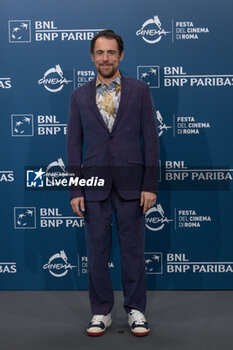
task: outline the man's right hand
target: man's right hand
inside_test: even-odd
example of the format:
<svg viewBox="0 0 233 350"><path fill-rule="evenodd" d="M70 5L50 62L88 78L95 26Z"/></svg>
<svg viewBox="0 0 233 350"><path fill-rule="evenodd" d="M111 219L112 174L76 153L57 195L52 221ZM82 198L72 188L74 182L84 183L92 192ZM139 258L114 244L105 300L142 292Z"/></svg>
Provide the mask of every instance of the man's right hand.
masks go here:
<svg viewBox="0 0 233 350"><path fill-rule="evenodd" d="M74 213L79 216L82 217L83 217L83 213L81 213L85 211L84 198L85 197L77 197L75 198L74 198L70 201L71 203L72 208Z"/></svg>

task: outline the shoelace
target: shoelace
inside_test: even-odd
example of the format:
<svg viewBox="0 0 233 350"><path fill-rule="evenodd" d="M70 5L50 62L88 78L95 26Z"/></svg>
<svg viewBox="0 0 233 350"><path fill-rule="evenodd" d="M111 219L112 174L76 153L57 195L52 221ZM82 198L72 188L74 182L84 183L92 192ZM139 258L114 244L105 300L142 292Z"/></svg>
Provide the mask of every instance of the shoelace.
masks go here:
<svg viewBox="0 0 233 350"><path fill-rule="evenodd" d="M144 324L146 321L144 316L141 312L137 310L134 310L130 312L130 316L131 314L134 318L135 316L135 321L133 321L137 324Z"/></svg>
<svg viewBox="0 0 233 350"><path fill-rule="evenodd" d="M96 324L100 324L102 321L103 320L103 316L101 315L94 315L91 321L91 323Z"/></svg>

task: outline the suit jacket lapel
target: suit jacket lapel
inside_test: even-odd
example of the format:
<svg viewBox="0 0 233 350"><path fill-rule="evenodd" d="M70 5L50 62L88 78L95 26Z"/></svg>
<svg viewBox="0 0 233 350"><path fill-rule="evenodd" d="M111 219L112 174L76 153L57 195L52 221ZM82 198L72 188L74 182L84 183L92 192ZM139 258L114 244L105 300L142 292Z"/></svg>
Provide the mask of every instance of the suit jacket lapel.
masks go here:
<svg viewBox="0 0 233 350"><path fill-rule="evenodd" d="M103 127L109 132L108 128L104 121L102 116L101 113L100 113L96 103L96 78L95 78L91 81L89 90L88 90L90 102L90 106Z"/></svg>
<svg viewBox="0 0 233 350"><path fill-rule="evenodd" d="M119 106L116 116L115 121L113 125L112 131L115 129L125 110L127 105L129 96L130 88L130 84L126 78L122 75L121 76L121 82L122 86L121 95Z"/></svg>

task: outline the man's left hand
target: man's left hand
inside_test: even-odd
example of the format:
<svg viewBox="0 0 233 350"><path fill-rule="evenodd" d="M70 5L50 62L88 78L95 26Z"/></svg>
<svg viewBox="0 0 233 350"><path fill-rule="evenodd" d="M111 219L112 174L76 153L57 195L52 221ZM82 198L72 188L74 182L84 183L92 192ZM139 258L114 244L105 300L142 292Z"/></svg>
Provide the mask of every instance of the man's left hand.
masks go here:
<svg viewBox="0 0 233 350"><path fill-rule="evenodd" d="M155 205L157 197L158 196L154 193L143 191L142 190L141 195L140 206L143 206L143 213L146 214L146 213L149 209Z"/></svg>

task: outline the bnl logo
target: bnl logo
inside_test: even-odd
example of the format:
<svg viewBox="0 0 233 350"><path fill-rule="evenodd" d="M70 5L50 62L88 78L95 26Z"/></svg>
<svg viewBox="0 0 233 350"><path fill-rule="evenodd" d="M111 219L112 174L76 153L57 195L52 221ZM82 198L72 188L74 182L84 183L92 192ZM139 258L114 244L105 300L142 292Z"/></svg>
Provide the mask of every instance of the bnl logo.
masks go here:
<svg viewBox="0 0 233 350"><path fill-rule="evenodd" d="M150 88L159 88L160 86L160 71L159 66L137 66L137 79L140 80L145 81L143 82L147 83Z"/></svg>
<svg viewBox="0 0 233 350"><path fill-rule="evenodd" d="M145 254L145 266L146 274L161 274L163 273L162 258L162 253L160 252L148 252L146 253Z"/></svg>
<svg viewBox="0 0 233 350"><path fill-rule="evenodd" d="M29 114L12 114L11 117L11 133L13 137L32 136L34 136L33 119L33 115Z"/></svg>
<svg viewBox="0 0 233 350"><path fill-rule="evenodd" d="M14 210L14 228L17 229L36 229L36 208L34 207L15 207Z"/></svg>
<svg viewBox="0 0 233 350"><path fill-rule="evenodd" d="M43 187L44 185L44 176L45 172L41 170L43 169L41 167L38 171L32 170L27 170L26 175L26 187L36 188Z"/></svg>
<svg viewBox="0 0 233 350"><path fill-rule="evenodd" d="M30 43L31 41L31 21L29 20L9 20L8 22L8 26L9 42L12 43Z"/></svg>

